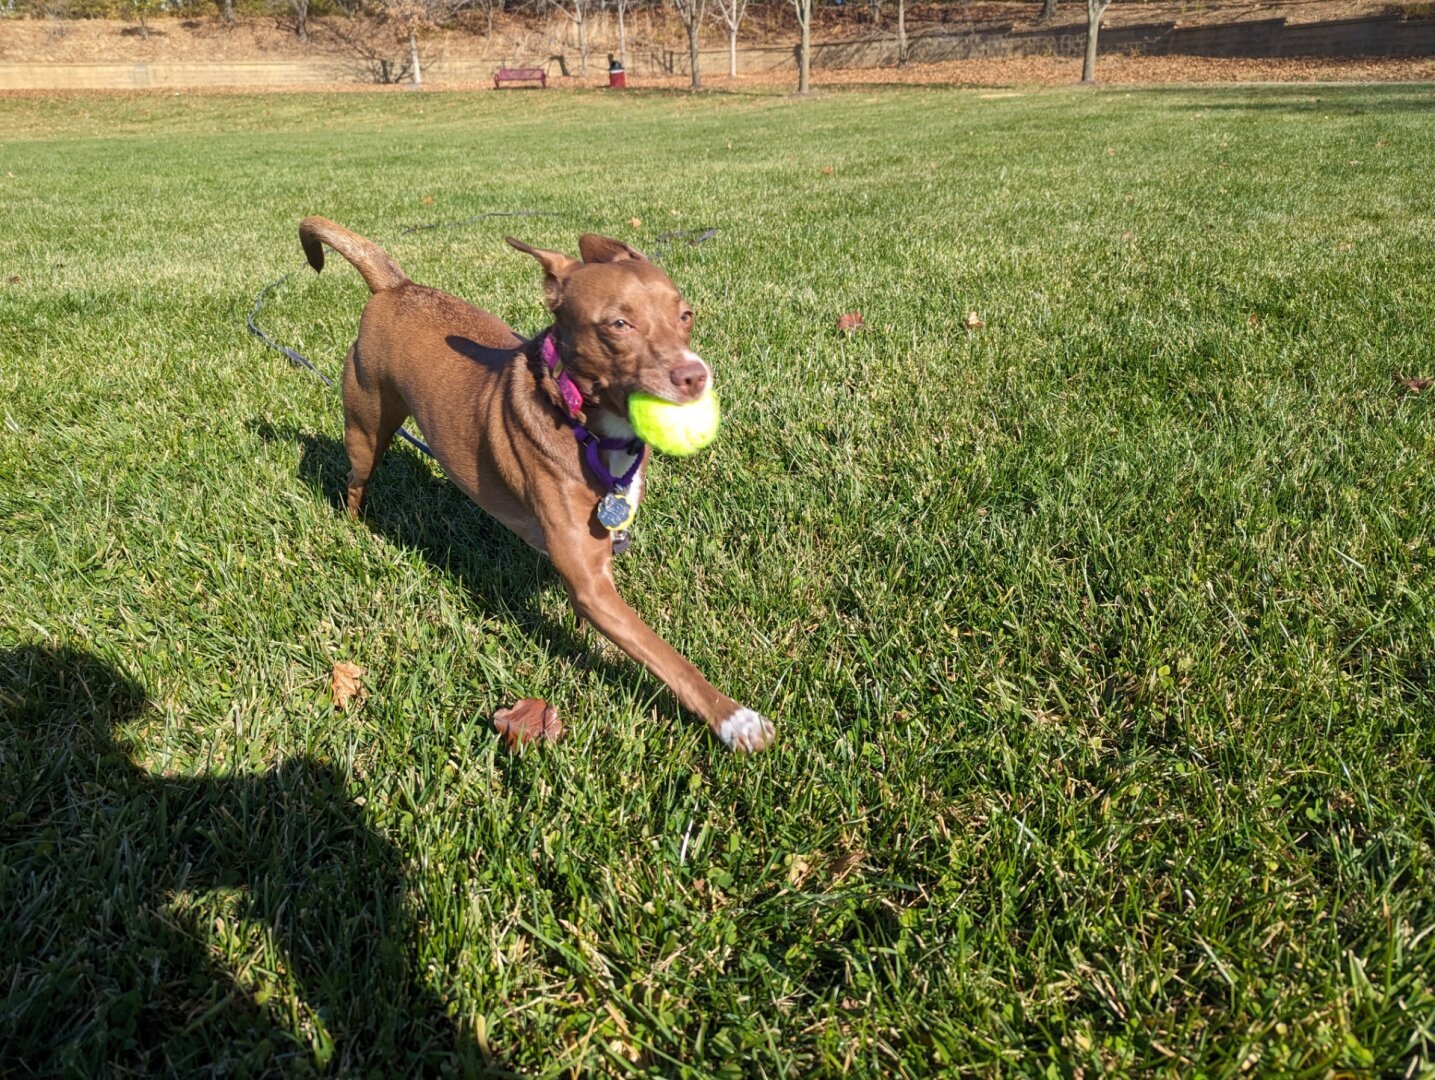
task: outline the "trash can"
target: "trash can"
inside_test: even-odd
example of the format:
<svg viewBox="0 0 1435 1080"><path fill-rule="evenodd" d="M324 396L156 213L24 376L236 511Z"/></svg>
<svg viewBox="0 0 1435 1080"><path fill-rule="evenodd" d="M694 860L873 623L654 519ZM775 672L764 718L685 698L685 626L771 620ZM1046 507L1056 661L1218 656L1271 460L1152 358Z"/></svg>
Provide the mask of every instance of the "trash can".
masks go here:
<svg viewBox="0 0 1435 1080"><path fill-rule="evenodd" d="M610 88L626 88L626 73L624 68L621 63L610 54L609 57L609 84Z"/></svg>

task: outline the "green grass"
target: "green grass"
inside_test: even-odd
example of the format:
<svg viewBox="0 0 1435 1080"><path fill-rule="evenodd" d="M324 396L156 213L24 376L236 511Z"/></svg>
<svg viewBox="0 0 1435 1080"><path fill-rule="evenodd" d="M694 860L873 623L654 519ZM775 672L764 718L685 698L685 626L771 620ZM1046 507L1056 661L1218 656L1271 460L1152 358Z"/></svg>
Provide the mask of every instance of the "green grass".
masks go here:
<svg viewBox="0 0 1435 1080"><path fill-rule="evenodd" d="M1321 88L983 94L939 89L855 89L801 102L774 96L529 94L8 99L0 112L0 1073L401 1073L470 1069L714 1075L1431 1074L1435 1042L1435 392L1406 393L1395 376L1435 375L1435 88ZM544 325L536 271L501 235L574 251L580 231L606 231L647 248L664 229L718 226L712 242L665 247L662 261L700 313L695 341L719 372L727 420L715 449L691 461L658 461L619 586L648 621L730 693L777 721L774 752L736 759L633 663L574 628L556 577L405 447L385 461L359 524L335 508L344 465L338 398L243 331L257 289L301 264L295 225L319 212L381 240L413 277L472 299L528 332ZM366 291L343 264L285 282L261 315L271 333L337 371ZM515 759L498 749L487 715L524 694L549 698L571 726L568 741ZM366 700L337 713L326 678L337 659L366 667ZM521 208L555 216L401 235L404 225ZM856 308L868 329L841 339L834 320Z"/></svg>

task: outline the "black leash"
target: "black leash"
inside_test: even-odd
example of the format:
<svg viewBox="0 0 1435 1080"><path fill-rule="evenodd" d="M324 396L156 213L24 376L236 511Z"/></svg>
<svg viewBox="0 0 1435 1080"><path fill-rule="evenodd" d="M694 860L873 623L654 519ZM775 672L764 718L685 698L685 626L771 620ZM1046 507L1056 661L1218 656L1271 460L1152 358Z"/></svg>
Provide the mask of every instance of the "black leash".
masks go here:
<svg viewBox="0 0 1435 1080"><path fill-rule="evenodd" d="M247 330L268 347L282 354L294 365L308 369L330 388L334 388L336 383L303 354L274 340L256 321L263 308L266 296L299 271L290 271L261 288L246 322ZM522 210L481 213L459 221L416 224L405 227L399 235L407 235L430 230L465 227L486 219L514 217L562 216L554 212ZM718 233L717 227L665 232L656 238L652 248L654 257L662 247L679 239L688 238L689 246L696 246L710 239ZM434 457L433 452L425 443L410 433L405 426L396 433L427 456Z"/></svg>

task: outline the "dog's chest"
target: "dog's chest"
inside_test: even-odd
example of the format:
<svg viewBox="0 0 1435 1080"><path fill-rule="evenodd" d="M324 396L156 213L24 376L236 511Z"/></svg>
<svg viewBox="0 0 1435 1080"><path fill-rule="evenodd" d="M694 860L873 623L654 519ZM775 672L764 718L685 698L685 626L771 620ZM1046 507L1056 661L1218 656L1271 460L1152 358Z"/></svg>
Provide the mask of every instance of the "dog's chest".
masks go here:
<svg viewBox="0 0 1435 1080"><path fill-rule="evenodd" d="M600 413L594 426L600 435L605 438L632 440L636 434L626 421L607 413ZM612 476L621 477L634 465L635 457L623 450L603 451L604 465ZM635 512L638 508L643 492L643 470L639 469L635 474L626 491L626 497Z"/></svg>

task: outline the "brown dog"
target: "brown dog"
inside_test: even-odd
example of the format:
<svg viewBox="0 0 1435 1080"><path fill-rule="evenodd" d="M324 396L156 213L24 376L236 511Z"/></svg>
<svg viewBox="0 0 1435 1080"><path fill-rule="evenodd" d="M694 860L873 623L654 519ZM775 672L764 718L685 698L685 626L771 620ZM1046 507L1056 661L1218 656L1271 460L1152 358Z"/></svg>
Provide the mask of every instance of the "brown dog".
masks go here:
<svg viewBox="0 0 1435 1080"><path fill-rule="evenodd" d="M311 267L322 270L326 243L358 268L372 292L344 368L345 444L350 459L347 510L357 516L376 465L404 419L413 416L446 473L472 500L537 550L547 553L563 579L575 612L664 682L730 747L744 751L764 750L775 736L771 722L715 689L689 661L655 634L616 592L611 569L615 534L599 520L599 504L615 493L635 509L641 496L646 455L627 421L628 394L641 391L679 404L699 398L712 378L709 368L690 348L692 312L665 272L617 240L586 234L580 240L581 261L507 238L509 244L540 262L553 326L526 342L498 318L448 294L412 283L380 247L324 218L310 216L300 226L300 240Z"/></svg>

